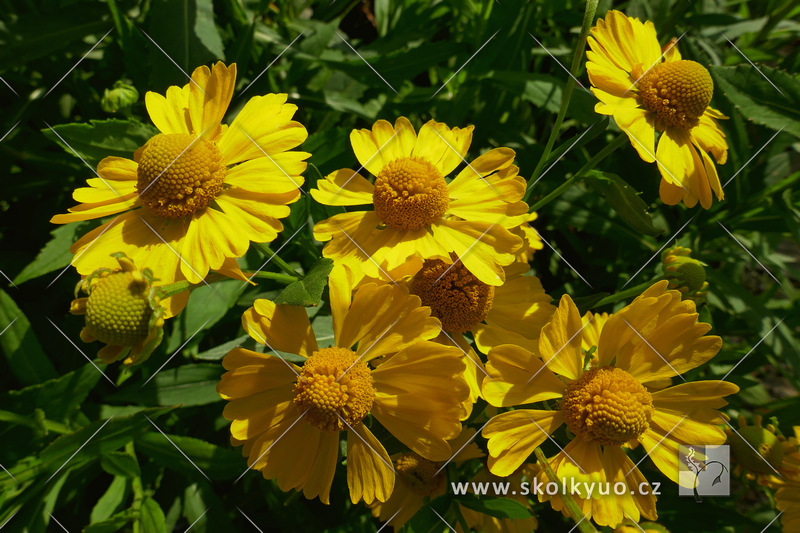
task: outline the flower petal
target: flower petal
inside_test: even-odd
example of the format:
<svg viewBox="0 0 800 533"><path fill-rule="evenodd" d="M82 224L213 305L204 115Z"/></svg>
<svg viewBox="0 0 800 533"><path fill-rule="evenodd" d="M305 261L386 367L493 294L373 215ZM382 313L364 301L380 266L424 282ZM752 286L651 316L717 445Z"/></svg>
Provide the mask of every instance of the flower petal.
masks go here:
<svg viewBox="0 0 800 533"><path fill-rule="evenodd" d="M488 467L492 474L503 477L509 476L523 464L537 446L541 444L565 422L561 411L550 411L523 409L519 409L496 415L483 428L482 435L488 439L487 446L489 454Z"/></svg>
<svg viewBox="0 0 800 533"><path fill-rule="evenodd" d="M194 134L203 136L210 139L216 139L221 132L221 122L226 112L234 91L237 70L235 64L226 67L222 62L217 62L210 70L206 65L196 68L192 75L192 81L189 85L190 91L188 105L188 111Z"/></svg>
<svg viewBox="0 0 800 533"><path fill-rule="evenodd" d="M506 407L537 402L562 396L565 390L565 384L550 370L546 368L542 360L532 353L518 346L509 344L504 344L494 348L489 352L486 367L487 377L483 380L482 393L489 404L498 407Z"/></svg>
<svg viewBox="0 0 800 533"><path fill-rule="evenodd" d="M584 358L582 350L582 336L583 322L575 305L569 295L563 295L551 321L542 330L539 340L539 355L550 370L570 380L576 380L582 375Z"/></svg>
<svg viewBox="0 0 800 533"><path fill-rule="evenodd" d="M188 112L190 88L187 84L183 87L172 86L167 89L166 97L154 92L147 92L145 96L145 104L149 115L153 123L161 133L168 134L182 133L191 134L191 123Z"/></svg>
<svg viewBox="0 0 800 533"><path fill-rule="evenodd" d="M228 184L251 192L262 193L284 193L293 192L303 185L304 181L302 174L307 166L305 160L311 155L304 152L291 151L277 154L270 158L263 157L244 162L228 170L224 181Z"/></svg>
<svg viewBox="0 0 800 533"><path fill-rule="evenodd" d="M243 313L242 318L243 329L258 342L267 346L272 349L308 357L314 352L318 350L316 339L304 307L285 305L278 305L267 299L257 299L253 306Z"/></svg>
<svg viewBox="0 0 800 533"><path fill-rule="evenodd" d="M371 205L373 201L373 194L374 186L357 172L350 169L342 169L326 176L325 180L317 181L317 189L311 189L310 193L314 200L324 205Z"/></svg>
<svg viewBox="0 0 800 533"><path fill-rule="evenodd" d="M460 164L468 152L472 139L474 126L470 125L465 128L450 128L445 124L429 120L420 130L412 155L426 160L435 166L444 177L451 172Z"/></svg>
<svg viewBox="0 0 800 533"><path fill-rule="evenodd" d="M505 280L505 273L502 267L511 264L514 260L513 253L521 247L522 242L519 237L511 233L499 223L494 223L478 221L461 221L450 219L444 219L432 226L433 237L448 249L456 254L468 270L484 283L496 286L502 285Z"/></svg>
<svg viewBox="0 0 800 533"><path fill-rule="evenodd" d="M394 488L395 474L390 457L383 446L362 422L348 430L347 445L347 479L352 503L355 504L362 499L368 504L376 500L384 502L389 498Z"/></svg>
<svg viewBox="0 0 800 533"><path fill-rule="evenodd" d="M417 137L413 126L406 117L401 117L396 120L394 128L389 122L380 119L374 123L371 131L366 129L353 130L350 135L350 141L357 159L362 166L376 177L385 165L392 161L402 158L410 157L417 141Z"/></svg>

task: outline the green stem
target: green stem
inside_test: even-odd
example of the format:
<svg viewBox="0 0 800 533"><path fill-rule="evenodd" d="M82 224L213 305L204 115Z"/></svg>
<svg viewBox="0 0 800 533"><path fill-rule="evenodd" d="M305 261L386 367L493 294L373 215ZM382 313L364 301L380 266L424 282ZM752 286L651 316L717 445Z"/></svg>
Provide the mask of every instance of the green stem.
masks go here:
<svg viewBox="0 0 800 533"><path fill-rule="evenodd" d="M573 175L553 191L533 205L529 211L532 212L536 211L554 199L562 194L565 190L569 188L589 170L591 170L600 162L618 148L625 144L626 140L625 134L621 134L608 144Z"/></svg>
<svg viewBox="0 0 800 533"><path fill-rule="evenodd" d="M142 481L140 476L136 476L131 479L131 485L133 493L133 500L131 506L132 516L134 517L133 524L133 533L139 533L141 506L144 497L143 490ZM133 441L129 441L125 446L125 451L138 462L134 448Z"/></svg>
<svg viewBox="0 0 800 533"><path fill-rule="evenodd" d="M198 284L192 284L187 281L182 281L157 287L159 291L159 297L162 299L173 296L181 292L188 290L193 290L202 286L220 281L233 279L229 277L218 273L211 273L204 281ZM297 274L291 275L262 271L255 271L243 270L242 272L245 276L263 279L269 279L283 283L288 284L292 283L301 279Z"/></svg>
<svg viewBox="0 0 800 533"><path fill-rule="evenodd" d="M648 281L608 296L599 301L594 307L597 307L618 302L640 294L646 289L651 286L654 282Z"/></svg>
<svg viewBox="0 0 800 533"><path fill-rule="evenodd" d="M559 111L542 155L532 175L530 182L534 182L539 176L552 151L555 142L566 114L576 83L576 76L580 66L590 29L593 22L598 3L598 0L587 0L581 31L576 45L570 70L570 75L566 83Z"/></svg>
<svg viewBox="0 0 800 533"><path fill-rule="evenodd" d="M565 508L570 517L576 522L578 530L583 533L598 533L592 524L590 520L586 519L572 496L568 492L560 495ZM536 447L534 451L538 462L546 474L550 482L554 482L560 486L561 482L554 471L539 447Z"/></svg>
<svg viewBox="0 0 800 533"><path fill-rule="evenodd" d="M287 263L276 254L268 245L260 243L254 243L254 245L265 257L273 262L288 275L293 277L298 278L298 273Z"/></svg>

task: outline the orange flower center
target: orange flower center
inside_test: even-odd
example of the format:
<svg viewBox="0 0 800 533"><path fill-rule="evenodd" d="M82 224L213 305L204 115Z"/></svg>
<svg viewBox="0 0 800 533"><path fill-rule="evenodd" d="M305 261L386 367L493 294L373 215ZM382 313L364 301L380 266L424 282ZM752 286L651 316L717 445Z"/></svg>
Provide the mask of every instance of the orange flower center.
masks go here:
<svg viewBox="0 0 800 533"><path fill-rule="evenodd" d="M395 462L395 469L403 483L416 493L426 496L430 495L443 485L445 479L443 473L436 474L440 468L440 463L436 463L428 460L412 452L401 454Z"/></svg>
<svg viewBox="0 0 800 533"><path fill-rule="evenodd" d="M137 190L142 201L156 215L170 219L175 219L186 216L206 207L222 189L226 171L226 167L219 149L210 141L187 134L159 134L149 140L145 146L138 163L138 172Z"/></svg>
<svg viewBox="0 0 800 533"><path fill-rule="evenodd" d="M343 431L361 422L371 409L375 396L375 391L370 370L366 363L358 361L358 356L348 348L330 347L314 352L306 361L294 389L294 401L308 422L324 431Z"/></svg>
<svg viewBox="0 0 800 533"><path fill-rule="evenodd" d="M440 320L445 331L456 333L463 333L470 330L484 320L491 308L495 292L495 288L480 281L459 261L451 265L438 259L425 261L422 268L414 277L412 292L420 297L422 304L431 308L431 314Z"/></svg>
<svg viewBox="0 0 800 533"><path fill-rule="evenodd" d="M376 179L373 194L373 201L375 213L385 225L402 230L418 230L440 219L449 208L449 199L447 183L436 168L430 162L418 157L395 159L383 167Z"/></svg>
<svg viewBox="0 0 800 533"><path fill-rule="evenodd" d="M657 118L666 126L679 126L685 129L690 129L697 126L699 117L703 115L711 100L713 92L713 82L708 70L698 63L690 60L681 60L672 62L662 63L650 69L638 83L639 95L645 108L655 113Z"/></svg>
<svg viewBox="0 0 800 533"><path fill-rule="evenodd" d="M97 339L109 345L120 346L132 346L146 338L148 334L150 318L153 312L149 303L150 284L139 272L119 272L110 274L92 283L86 306L86 330Z"/></svg>
<svg viewBox="0 0 800 533"><path fill-rule="evenodd" d="M654 410L651 394L647 390L639 381L626 371L612 367L601 367L586 372L578 379L569 384L562 400L561 409L569 429L577 436L586 441L607 445L619 445L636 438L647 430Z"/></svg>

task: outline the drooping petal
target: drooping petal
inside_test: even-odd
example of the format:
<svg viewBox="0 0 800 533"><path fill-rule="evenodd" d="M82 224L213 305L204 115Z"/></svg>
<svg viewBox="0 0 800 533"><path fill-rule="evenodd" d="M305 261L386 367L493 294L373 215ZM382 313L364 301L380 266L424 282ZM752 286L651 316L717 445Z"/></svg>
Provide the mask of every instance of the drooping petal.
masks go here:
<svg viewBox="0 0 800 533"><path fill-rule="evenodd" d="M497 476L509 476L522 465L535 448L543 442L565 421L560 411L547 411L524 409L519 409L500 414L492 418L484 428L482 434L488 441L487 445L490 456L488 460L488 469Z"/></svg>
<svg viewBox="0 0 800 533"><path fill-rule="evenodd" d="M242 316L242 325L245 331L260 343L264 344L272 349L308 357L314 352L318 350L316 339L304 307L285 305L277 305L273 301L265 299L258 299Z"/></svg>
<svg viewBox="0 0 800 533"><path fill-rule="evenodd" d="M383 446L362 422L348 430L347 445L347 478L352 504L358 503L362 499L368 504L376 500L385 502L391 494L395 484L395 474L390 457Z"/></svg>

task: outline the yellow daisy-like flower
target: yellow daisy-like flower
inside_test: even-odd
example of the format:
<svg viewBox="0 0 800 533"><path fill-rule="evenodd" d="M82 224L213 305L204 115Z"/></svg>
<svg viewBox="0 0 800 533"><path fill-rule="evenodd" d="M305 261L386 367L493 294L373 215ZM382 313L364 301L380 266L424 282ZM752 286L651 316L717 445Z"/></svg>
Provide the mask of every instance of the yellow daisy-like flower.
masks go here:
<svg viewBox="0 0 800 533"><path fill-rule="evenodd" d="M79 282L76 288L76 299L71 302L70 314L86 316L85 325L80 334L80 339L87 343L98 340L107 344L98 351L98 357L106 363L111 363L126 355L124 363L130 365L143 363L162 340L164 319L170 316L165 309L164 302L160 302L153 285L156 280L148 267L140 271L124 253L114 253L112 257L120 264L118 269L100 268ZM78 298L77 293L81 290L89 296Z"/></svg>
<svg viewBox="0 0 800 533"><path fill-rule="evenodd" d="M413 452L405 452L392 456L398 480L390 498L384 502L377 501L370 505L374 516L397 531L409 520L429 501L448 492L447 483L447 472L443 469L446 465L444 461L430 461ZM457 438L450 441L451 448L458 452L451 462L455 464L460 464L470 459L483 457L484 454L472 440L476 431L470 428L463 430Z"/></svg>
<svg viewBox="0 0 800 533"><path fill-rule="evenodd" d="M511 264L522 245L521 238L508 231L528 220L527 205L522 200L527 185L513 163L515 152L507 148L494 148L471 162L449 183L445 178L460 165L471 144L473 127L449 129L445 124L430 121L421 127L418 135L409 120L401 116L393 126L385 120L376 121L371 130L353 130L350 138L357 160L375 177L374 184L352 169L343 169L329 175L311 190L312 197L322 204L340 206L372 206L373 210L342 213L315 224L314 235L319 241L330 241L323 249L323 256L350 264L353 270L373 278L393 276L392 272L401 267L408 273L420 269L424 259L450 260L450 254L455 253L472 273L484 283L496 286L504 282L503 266Z"/></svg>
<svg viewBox="0 0 800 533"><path fill-rule="evenodd" d="M73 264L82 275L108 265L109 252L121 251L138 263L150 265L165 284L184 279L198 284L211 269L233 276L242 276L234 259L245 254L251 242L271 242L283 228L278 219L289 215L288 204L298 200L308 153L289 151L307 138L306 128L292 119L297 107L286 103L287 94L271 94L251 98L229 126L221 123L233 95L237 66L218 63L211 69L204 66L194 70L191 82L183 87L171 86L164 95L147 92L145 102L152 121L161 132L136 151L133 160L107 156L97 167L98 178L88 179L88 187L76 189L72 197L81 204L50 220L58 224L122 214L85 235L72 246Z"/></svg>
<svg viewBox="0 0 800 533"><path fill-rule="evenodd" d="M588 40L587 69L593 92L600 101L595 108L596 113L613 116L616 123L627 135L642 159L648 163L656 162L662 177L660 195L665 204L674 205L682 200L689 208L699 203L707 210L712 204L712 190L719 201L724 198L716 168L708 152L712 153L719 164L724 164L727 158L727 142L716 120L728 118L709 106L713 93L713 82L708 70L698 63L683 59L673 42L662 52L653 23L627 17L619 11L610 11L604 19L599 19ZM656 149L656 132L662 132Z"/></svg>
<svg viewBox="0 0 800 533"><path fill-rule="evenodd" d="M306 359L300 367L276 356L235 348L222 361L226 370L216 390L229 402L222 414L231 421L231 442L242 446L251 468L261 470L265 478L276 479L281 490L302 489L307 498L319 497L327 505L336 464L341 431L347 434L347 476L352 502L387 501L396 481L389 454L363 421L369 415L414 452L431 461L447 460L452 454L447 440L457 437L461 431L459 419L460 405L469 394L459 350L430 341L440 332L438 321L405 289L392 285L364 285L351 296L351 285L344 268L335 268L330 278L330 297L336 346L319 348L304 308L278 305L268 300L258 300L243 316L243 325L253 338L273 349L298 355ZM382 357L380 364L374 370L368 363Z"/></svg>
<svg viewBox="0 0 800 533"><path fill-rule="evenodd" d="M717 409L727 404L722 398L738 391L737 385L721 381L685 383L655 391L649 385L679 375L710 360L722 346L720 337L706 335L712 326L699 322L693 301L681 301L681 292L667 290L668 281L657 282L626 307L609 317L599 334L596 366L587 368L583 346L583 321L569 295L563 296L552 321L541 332L537 356L512 344L495 347L488 355L487 371L491 379L484 380L483 395L491 405L507 407L554 399L558 402L555 410L518 409L496 415L482 431L488 439L489 469L496 475L505 476L516 470L543 441L564 423L575 438L550 462L558 478L576 479L580 482L625 483L629 488L623 496L597 494L576 499L587 517L592 516L598 524L616 526L627 516L638 521L641 515L656 520L655 497L638 491L645 479L621 447L641 444L657 467L671 480L678 482L678 447L682 444L712 445L725 443L725 433L718 425L723 419ZM560 496L553 496L551 503L556 510L564 508ZM540 494L541 501L552 497Z"/></svg>

